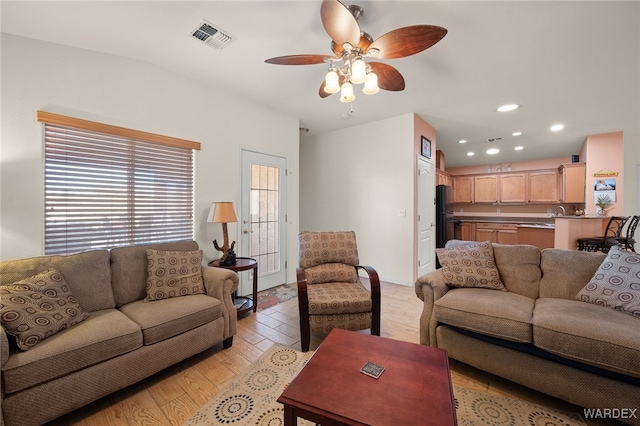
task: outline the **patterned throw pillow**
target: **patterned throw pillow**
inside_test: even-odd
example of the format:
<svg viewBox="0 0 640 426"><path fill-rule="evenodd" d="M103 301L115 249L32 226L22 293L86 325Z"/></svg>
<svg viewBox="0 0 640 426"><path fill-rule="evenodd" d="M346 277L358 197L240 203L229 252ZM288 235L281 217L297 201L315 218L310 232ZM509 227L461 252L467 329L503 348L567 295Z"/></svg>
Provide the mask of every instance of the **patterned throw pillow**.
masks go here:
<svg viewBox="0 0 640 426"><path fill-rule="evenodd" d="M452 287L464 287L483 288L506 291L504 286L499 277L499 273L495 264L493 252L493 248L490 241L471 243L448 248L439 248L435 250L443 271L445 284Z"/></svg>
<svg viewBox="0 0 640 426"><path fill-rule="evenodd" d="M617 247L613 247L588 284L575 296L579 300L619 310L640 318L640 254L628 251L621 250Z"/></svg>
<svg viewBox="0 0 640 426"><path fill-rule="evenodd" d="M205 292L201 270L202 254L202 250L192 251L175 251L147 250L148 266L148 278L146 286L147 296L145 300L150 301L195 294L204 294Z"/></svg>
<svg viewBox="0 0 640 426"><path fill-rule="evenodd" d="M62 275L56 269L48 269L36 275L5 286L0 286L0 317L2 325L8 334L14 337L19 348L26 351L41 341L88 318L89 314L82 309L71 292Z"/></svg>

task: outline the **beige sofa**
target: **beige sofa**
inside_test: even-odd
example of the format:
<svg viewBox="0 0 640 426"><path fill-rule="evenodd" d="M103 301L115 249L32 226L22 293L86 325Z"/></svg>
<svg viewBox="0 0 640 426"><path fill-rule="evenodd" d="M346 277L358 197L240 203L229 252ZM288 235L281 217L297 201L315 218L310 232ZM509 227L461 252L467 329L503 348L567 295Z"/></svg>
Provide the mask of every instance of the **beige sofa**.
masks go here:
<svg viewBox="0 0 640 426"><path fill-rule="evenodd" d="M539 250L534 246L492 244L499 276L507 291L499 291L482 288L451 288L444 284L444 270L438 269L417 278L415 285L416 294L424 303L420 321L420 339L422 344L446 349L451 358L587 409L599 409L630 424L640 424L640 318L609 308L576 300L576 296L589 281L605 258L605 254L555 249ZM454 241L448 247L461 243ZM618 409L607 412L603 409Z"/></svg>
<svg viewBox="0 0 640 426"><path fill-rule="evenodd" d="M203 266L201 272L206 294L195 294L145 302L147 275L147 249L174 251L194 251L199 249L195 241L122 247L108 250L90 251L68 256L48 256L0 262L0 285L6 285L37 274L45 269L54 268L61 273L81 308L89 314L87 319L44 340L25 351L11 345L4 328L0 329L1 395L1 422L7 426L42 424L140 380L219 343L229 347L236 332L237 315L231 296L238 286L238 274L229 270Z"/></svg>

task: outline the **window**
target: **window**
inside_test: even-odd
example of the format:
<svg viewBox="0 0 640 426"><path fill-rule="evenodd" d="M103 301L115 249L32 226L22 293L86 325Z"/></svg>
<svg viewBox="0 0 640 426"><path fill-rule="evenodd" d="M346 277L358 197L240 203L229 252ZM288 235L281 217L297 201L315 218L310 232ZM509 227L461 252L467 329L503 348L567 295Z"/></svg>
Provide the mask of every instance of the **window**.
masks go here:
<svg viewBox="0 0 640 426"><path fill-rule="evenodd" d="M194 150L201 146L197 143L38 111L38 120L44 122L45 150L45 254L62 254L123 245L194 239Z"/></svg>

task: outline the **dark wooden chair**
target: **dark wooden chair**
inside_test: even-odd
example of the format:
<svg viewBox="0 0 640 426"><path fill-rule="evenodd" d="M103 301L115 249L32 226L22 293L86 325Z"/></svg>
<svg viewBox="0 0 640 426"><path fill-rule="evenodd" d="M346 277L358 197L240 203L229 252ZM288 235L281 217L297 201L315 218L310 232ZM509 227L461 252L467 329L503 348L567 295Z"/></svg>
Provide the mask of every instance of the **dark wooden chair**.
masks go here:
<svg viewBox="0 0 640 426"><path fill-rule="evenodd" d="M619 239L620 245L626 250L635 251L635 232L637 227L640 220L640 215L635 215L629 220L626 231L626 234L623 238L622 235Z"/></svg>
<svg viewBox="0 0 640 426"><path fill-rule="evenodd" d="M361 330L370 329L372 335L380 335L380 314L381 298L379 277L375 269L369 266L359 265L359 261L354 231L336 232L316 232L304 231L299 234L299 266L297 270L297 285L300 322L301 346L303 352L309 350L311 332L326 334L334 328L353 330ZM363 285L358 274L359 269L365 271L369 277L370 290Z"/></svg>
<svg viewBox="0 0 640 426"><path fill-rule="evenodd" d="M578 250L595 252L600 251L607 254L611 247L615 246L620 244L621 232L629 218L628 216L611 216L605 230L604 235L600 236L582 238L578 239Z"/></svg>

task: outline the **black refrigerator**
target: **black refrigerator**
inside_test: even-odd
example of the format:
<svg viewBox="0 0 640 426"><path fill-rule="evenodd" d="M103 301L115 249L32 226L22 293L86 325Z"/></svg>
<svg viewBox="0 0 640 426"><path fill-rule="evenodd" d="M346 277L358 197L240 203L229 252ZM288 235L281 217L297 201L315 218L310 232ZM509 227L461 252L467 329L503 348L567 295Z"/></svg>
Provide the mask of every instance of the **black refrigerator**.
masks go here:
<svg viewBox="0 0 640 426"><path fill-rule="evenodd" d="M453 187L446 185L437 185L436 188L435 200L436 214L435 222L436 242L436 248L442 248L449 239L454 239L454 231L455 223L453 213Z"/></svg>

